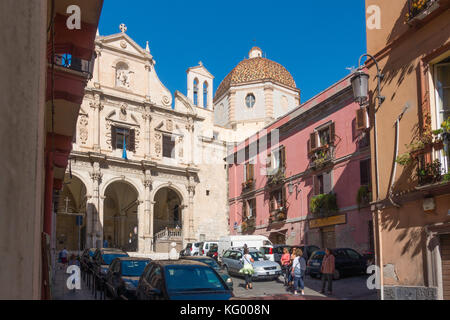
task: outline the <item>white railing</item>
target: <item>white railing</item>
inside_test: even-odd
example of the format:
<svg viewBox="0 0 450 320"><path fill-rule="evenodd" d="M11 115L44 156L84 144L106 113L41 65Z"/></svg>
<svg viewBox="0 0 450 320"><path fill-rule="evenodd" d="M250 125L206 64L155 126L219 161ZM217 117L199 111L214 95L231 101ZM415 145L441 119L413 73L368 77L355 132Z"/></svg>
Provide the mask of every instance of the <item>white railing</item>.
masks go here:
<svg viewBox="0 0 450 320"><path fill-rule="evenodd" d="M180 229L173 229L165 228L165 229L155 234L155 240L167 240L175 238L182 238L182 230Z"/></svg>

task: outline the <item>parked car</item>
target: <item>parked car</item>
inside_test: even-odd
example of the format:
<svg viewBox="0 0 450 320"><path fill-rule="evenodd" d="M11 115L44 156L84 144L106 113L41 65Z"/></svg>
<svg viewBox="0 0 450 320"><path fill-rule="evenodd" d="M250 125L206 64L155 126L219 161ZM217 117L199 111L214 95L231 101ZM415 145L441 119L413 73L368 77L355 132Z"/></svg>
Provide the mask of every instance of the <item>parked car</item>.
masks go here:
<svg viewBox="0 0 450 320"><path fill-rule="evenodd" d="M193 243L187 243L185 248L184 249L180 251L180 256L190 256L191 254Z"/></svg>
<svg viewBox="0 0 450 320"><path fill-rule="evenodd" d="M362 253L362 256L366 259L367 263L366 262L367 267L371 265L375 264L375 256L374 251L370 250L367 250Z"/></svg>
<svg viewBox="0 0 450 320"><path fill-rule="evenodd" d="M270 240L266 237L261 235L235 235L231 236L226 236L219 239L218 247L219 261L221 260L224 253L229 249L235 247L244 247L245 244L250 248L260 248L264 246L273 245Z"/></svg>
<svg viewBox="0 0 450 320"><path fill-rule="evenodd" d="M203 244L202 248L199 248L199 255L203 256L207 256L207 254L212 247L218 245L218 241L204 241Z"/></svg>
<svg viewBox="0 0 450 320"><path fill-rule="evenodd" d="M301 249L303 253L303 257L304 257L307 262L311 256L315 251L319 250L321 249L317 246L313 245L305 245L307 246L302 245L300 246L295 247Z"/></svg>
<svg viewBox="0 0 450 320"><path fill-rule="evenodd" d="M170 260L153 261L149 263L140 278L137 290L137 296L138 300L228 300L234 296L231 290L222 278L214 269L203 263L186 259Z"/></svg>
<svg viewBox="0 0 450 320"><path fill-rule="evenodd" d="M197 256L201 254L201 250L203 247L203 242L196 242L195 244L194 242L191 250L191 256Z"/></svg>
<svg viewBox="0 0 450 320"><path fill-rule="evenodd" d="M332 249L332 253L335 258L335 272L333 278L335 280L337 280L344 276L349 276L356 275L365 274L366 268L366 259L361 255L353 249L345 248L338 248L336 249ZM325 251L319 250L313 253L307 264L306 274L308 274L312 277L317 277L321 276L321 267L323 258L325 255Z"/></svg>
<svg viewBox="0 0 450 320"><path fill-rule="evenodd" d="M292 246L288 245L282 245L276 244L278 245L273 245L274 259L274 261L281 265L281 257L283 254L284 247L285 248L287 248L291 254L292 248Z"/></svg>
<svg viewBox="0 0 450 320"><path fill-rule="evenodd" d="M84 250L80 258L80 263L81 269L85 271L86 272L89 270L91 270L93 266L93 261L94 255L97 249L95 248L89 248Z"/></svg>
<svg viewBox="0 0 450 320"><path fill-rule="evenodd" d="M302 296L304 295L297 296L290 294L276 294L272 295L268 295L252 297L235 297L229 300L242 301L247 301L264 300L268 301L285 300L305 300L303 301L316 300L326 301L339 300L335 298L316 296Z"/></svg>
<svg viewBox="0 0 450 320"><path fill-rule="evenodd" d="M265 245L259 248L259 250L271 261L275 261L273 247L273 245Z"/></svg>
<svg viewBox="0 0 450 320"><path fill-rule="evenodd" d="M232 279L221 267L217 262L216 260L210 257L207 257L200 256L196 257L183 257L182 259L190 260L195 261L201 262L206 264L215 270L223 279L231 290L233 290L233 283Z"/></svg>
<svg viewBox="0 0 450 320"><path fill-rule="evenodd" d="M255 261L253 265L255 272L253 275L253 279L270 279L274 280L278 278L281 274L281 268L279 264L269 260L258 250L250 247L249 252L250 254ZM243 267L243 263L241 260L243 256L243 248L231 248L225 252L222 258L222 265L229 275L235 274L236 275L242 276L239 272Z"/></svg>
<svg viewBox="0 0 450 320"><path fill-rule="evenodd" d="M211 246L208 252L207 251L207 256L212 258L216 260L218 263L218 245L211 245Z"/></svg>
<svg viewBox="0 0 450 320"><path fill-rule="evenodd" d="M97 249L93 259L93 268L94 274L98 279L103 280L108 271L110 265L114 259L122 257L130 257L127 253L119 249L103 248L105 249Z"/></svg>
<svg viewBox="0 0 450 320"><path fill-rule="evenodd" d="M147 258L121 257L113 260L105 277L106 294L114 299L135 300L136 298L136 291L139 279L147 265L151 260Z"/></svg>

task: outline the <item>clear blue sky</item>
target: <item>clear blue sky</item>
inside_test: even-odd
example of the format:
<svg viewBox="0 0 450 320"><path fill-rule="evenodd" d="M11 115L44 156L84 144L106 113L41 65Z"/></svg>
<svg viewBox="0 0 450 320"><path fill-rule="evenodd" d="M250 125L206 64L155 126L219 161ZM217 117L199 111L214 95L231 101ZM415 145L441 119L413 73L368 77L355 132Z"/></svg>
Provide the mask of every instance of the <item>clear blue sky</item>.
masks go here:
<svg viewBox="0 0 450 320"><path fill-rule="evenodd" d="M186 70L202 61L207 69L215 76L214 87L216 89L225 76L247 55L252 46L259 45L267 57L285 66L292 74L301 93L302 102L306 101L348 74L346 67L357 66L359 56L366 52L365 17L364 1L359 0L343 1L304 1L234 0L220 1L214 0L178 1L132 0L105 0L99 27L101 35L108 35L119 32L119 24L124 22L128 28L127 34L143 47L148 39L151 52L157 62L156 69L160 79L172 93L176 90L186 93Z"/></svg>

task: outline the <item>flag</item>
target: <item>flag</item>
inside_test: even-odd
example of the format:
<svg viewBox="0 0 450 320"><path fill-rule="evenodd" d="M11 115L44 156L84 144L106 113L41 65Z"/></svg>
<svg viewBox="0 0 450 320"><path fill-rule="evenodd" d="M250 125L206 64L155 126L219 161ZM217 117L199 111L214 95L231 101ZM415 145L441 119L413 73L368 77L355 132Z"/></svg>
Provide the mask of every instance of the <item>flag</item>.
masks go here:
<svg viewBox="0 0 450 320"><path fill-rule="evenodd" d="M123 151L122 158L126 160L128 160L127 155L127 149L125 136L124 134L123 140L124 138L123 143Z"/></svg>

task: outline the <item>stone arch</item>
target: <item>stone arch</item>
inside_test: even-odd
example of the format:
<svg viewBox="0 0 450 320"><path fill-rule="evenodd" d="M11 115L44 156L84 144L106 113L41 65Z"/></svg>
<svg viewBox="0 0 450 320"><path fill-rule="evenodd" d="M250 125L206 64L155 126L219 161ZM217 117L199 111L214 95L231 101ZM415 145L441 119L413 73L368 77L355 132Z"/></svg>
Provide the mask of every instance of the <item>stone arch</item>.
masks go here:
<svg viewBox="0 0 450 320"><path fill-rule="evenodd" d="M120 248L126 251L133 252L137 252L139 244L139 223L142 217L139 213L141 204L140 197L141 193L139 187L135 185L131 179L127 179L123 177L110 179L102 188L103 210L102 220L103 234L103 241L110 247Z"/></svg>
<svg viewBox="0 0 450 320"><path fill-rule="evenodd" d="M100 195L104 197L106 189L112 184L116 182L122 182L127 184L134 188L135 190L138 195L138 200L143 202L142 197L143 192L142 187L141 187L134 181L125 176L120 176L122 177L115 177L110 179L106 182L102 184L100 191Z"/></svg>
<svg viewBox="0 0 450 320"><path fill-rule="evenodd" d="M89 194L89 189L91 186L81 174L73 173L71 178L68 171L65 176L63 189L59 193L56 211L56 248L58 251L64 248L70 251L74 251L83 250L88 244L86 234L88 228L89 220L87 205Z"/></svg>

